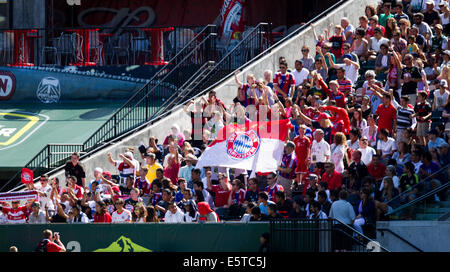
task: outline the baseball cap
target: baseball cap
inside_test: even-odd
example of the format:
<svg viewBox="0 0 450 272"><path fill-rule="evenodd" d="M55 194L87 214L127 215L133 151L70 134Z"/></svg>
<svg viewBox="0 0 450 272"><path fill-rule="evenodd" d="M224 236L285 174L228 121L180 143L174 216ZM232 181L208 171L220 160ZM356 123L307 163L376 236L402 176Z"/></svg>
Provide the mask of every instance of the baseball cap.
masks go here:
<svg viewBox="0 0 450 272"><path fill-rule="evenodd" d="M440 86L444 87L448 87L448 85L447 80L443 79L440 81Z"/></svg>
<svg viewBox="0 0 450 272"><path fill-rule="evenodd" d="M99 167L97 167L93 170L100 173L103 173L103 169Z"/></svg>
<svg viewBox="0 0 450 272"><path fill-rule="evenodd" d="M425 2L425 4L434 5L434 1L429 0Z"/></svg>
<svg viewBox="0 0 450 272"><path fill-rule="evenodd" d="M439 3L439 6L443 6L447 7L448 6L448 2L442 1Z"/></svg>
<svg viewBox="0 0 450 272"><path fill-rule="evenodd" d="M185 157L185 161L192 161L197 162L198 160L198 159L195 155L191 154L189 154Z"/></svg>
<svg viewBox="0 0 450 272"><path fill-rule="evenodd" d="M102 174L104 177L110 180L112 179L112 176L110 172L108 171L103 171Z"/></svg>
<svg viewBox="0 0 450 272"><path fill-rule="evenodd" d="M450 55L450 50L446 50L442 52L444 53L442 54Z"/></svg>
<svg viewBox="0 0 450 272"><path fill-rule="evenodd" d="M316 119L319 121L323 119L329 119L329 116L325 113L320 113L318 118Z"/></svg>
<svg viewBox="0 0 450 272"><path fill-rule="evenodd" d="M345 54L343 57L343 59L347 58L351 60L352 60L352 55L348 54Z"/></svg>
<svg viewBox="0 0 450 272"><path fill-rule="evenodd" d="M31 207L33 208L34 207L40 207L41 206L39 202L36 202L32 203Z"/></svg>

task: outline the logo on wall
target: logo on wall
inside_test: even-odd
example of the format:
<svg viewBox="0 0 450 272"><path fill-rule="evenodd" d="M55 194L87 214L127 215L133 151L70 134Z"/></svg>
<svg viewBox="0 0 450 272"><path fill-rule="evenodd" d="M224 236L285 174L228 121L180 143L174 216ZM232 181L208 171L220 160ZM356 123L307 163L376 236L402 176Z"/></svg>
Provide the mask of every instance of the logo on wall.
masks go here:
<svg viewBox="0 0 450 272"><path fill-rule="evenodd" d="M60 89L60 84L58 79L51 77L46 77L41 80L36 93L37 97L41 102L46 103L55 103L59 102L61 94Z"/></svg>
<svg viewBox="0 0 450 272"><path fill-rule="evenodd" d="M107 27L114 29L118 27L134 26L135 27L147 27L152 25L156 19L156 13L152 8L147 6L143 6L133 10L129 8L122 8L119 10L111 8L105 7L96 7L84 10L78 15L78 22L81 26L90 27L94 26L85 22L88 17L94 16L98 18L101 17L105 17L106 14L114 14L114 17L107 23L101 25ZM144 22L139 17L139 16L145 15L146 19ZM99 27L100 25L94 25Z"/></svg>
<svg viewBox="0 0 450 272"><path fill-rule="evenodd" d="M108 247L107 248L94 250L94 252L149 252L153 251L143 247L136 244L130 239L124 236L121 236L118 240L114 242Z"/></svg>
<svg viewBox="0 0 450 272"><path fill-rule="evenodd" d="M0 100L9 100L15 92L16 82L15 76L10 72L6 71L0 71Z"/></svg>
<svg viewBox="0 0 450 272"><path fill-rule="evenodd" d="M248 158L252 156L258 151L260 144L260 139L255 131L251 130L251 131L239 133L234 132L227 140L227 153L231 158L240 160Z"/></svg>

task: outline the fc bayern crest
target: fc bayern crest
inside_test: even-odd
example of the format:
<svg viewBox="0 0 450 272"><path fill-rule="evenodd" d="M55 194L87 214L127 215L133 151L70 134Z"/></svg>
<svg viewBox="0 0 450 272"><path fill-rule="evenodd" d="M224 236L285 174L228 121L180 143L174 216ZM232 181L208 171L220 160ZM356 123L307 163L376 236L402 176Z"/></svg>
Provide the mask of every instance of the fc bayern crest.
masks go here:
<svg viewBox="0 0 450 272"><path fill-rule="evenodd" d="M255 131L252 130L247 132L235 132L228 138L227 143L227 153L231 158L239 160L246 159L253 156L258 150L260 145L260 139Z"/></svg>
<svg viewBox="0 0 450 272"><path fill-rule="evenodd" d="M31 181L31 176L27 173L23 173L22 178L26 181L28 182Z"/></svg>

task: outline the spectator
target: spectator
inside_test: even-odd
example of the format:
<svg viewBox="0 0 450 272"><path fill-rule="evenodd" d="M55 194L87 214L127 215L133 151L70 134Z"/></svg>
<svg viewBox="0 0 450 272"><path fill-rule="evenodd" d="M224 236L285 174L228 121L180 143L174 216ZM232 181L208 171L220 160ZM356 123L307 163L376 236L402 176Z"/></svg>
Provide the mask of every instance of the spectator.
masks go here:
<svg viewBox="0 0 450 272"><path fill-rule="evenodd" d="M448 100L449 96L448 85L447 80L443 79L441 81L440 79L439 89L434 91L433 93L434 95L432 107L432 110L437 112L433 114L436 116L442 116L442 112L443 112Z"/></svg>
<svg viewBox="0 0 450 272"><path fill-rule="evenodd" d="M112 221L112 217L108 211L107 212L107 207L105 202L101 201L98 201L96 204L96 211L94 217L94 222L97 223L111 223Z"/></svg>
<svg viewBox="0 0 450 272"><path fill-rule="evenodd" d="M148 169L146 177L149 183L151 184L156 177L157 179L156 173L158 168L159 169L163 169L162 165L157 161L156 156L154 153L147 153L144 157L144 167L146 167Z"/></svg>
<svg viewBox="0 0 450 272"><path fill-rule="evenodd" d="M392 156L397 149L395 141L393 138L389 137L389 132L385 129L381 129L379 133L379 139L377 143L377 152L383 162L387 162Z"/></svg>
<svg viewBox="0 0 450 272"><path fill-rule="evenodd" d="M368 144L369 142L366 136L362 136L360 139L360 148L357 150L361 152L361 161L366 165L368 165L372 160L372 156L377 153L376 152L375 149L374 149Z"/></svg>
<svg viewBox="0 0 450 272"><path fill-rule="evenodd" d="M358 131L358 134L361 135L361 134L367 126L367 122L363 115L362 109L360 108L354 110L353 115L350 122L351 122L351 126L352 130Z"/></svg>
<svg viewBox="0 0 450 272"><path fill-rule="evenodd" d="M450 10L448 2L444 1L442 1L439 3L439 7L441 12L440 16L441 22L440 20L442 27L443 25L443 31L446 36L448 36L450 33L449 28L450 24Z"/></svg>
<svg viewBox="0 0 450 272"><path fill-rule="evenodd" d="M169 145L169 151L170 153L165 157L164 170L165 177L169 178L172 182L174 184L178 184L178 180L180 165L181 164L180 160L180 156L178 152L178 147L176 143L172 141Z"/></svg>
<svg viewBox="0 0 450 272"><path fill-rule="evenodd" d="M324 139L324 133L322 129L316 129L314 133L314 141L312 142L311 149L311 163L315 164L316 163L323 163L329 161L331 155L330 146Z"/></svg>
<svg viewBox="0 0 450 272"><path fill-rule="evenodd" d="M35 202L31 204L32 212L29 216L28 221L28 223L33 224L43 224L47 223L47 218L45 212L40 210L40 204L39 202Z"/></svg>
<svg viewBox="0 0 450 272"><path fill-rule="evenodd" d="M425 145L426 143L426 138L427 134L430 129L430 124L432 112L432 109L430 105L427 101L427 93L423 91L424 92L419 92L417 98L417 102L414 107L414 109L415 113L411 116L413 117L417 117L417 136L421 145Z"/></svg>
<svg viewBox="0 0 450 272"><path fill-rule="evenodd" d="M372 160L367 166L370 176L374 178L377 181L381 181L384 176L386 168L386 166L382 163L380 161L380 155L376 154L375 153L372 157Z"/></svg>
<svg viewBox="0 0 450 272"><path fill-rule="evenodd" d="M273 80L274 89L277 96L279 100L283 103L285 98L291 97L292 98L294 94L295 90L295 86L296 84L294 76L289 72L287 71L288 67L288 66L287 62L281 62L279 65L280 71L275 74Z"/></svg>
<svg viewBox="0 0 450 272"><path fill-rule="evenodd" d="M403 193L409 190L414 189L409 193L408 200L409 201L415 199L419 191L417 187L415 187L419 182L419 178L417 174L415 172L415 168L413 163L409 162L407 162L404 167L403 175L400 176L398 189L399 193Z"/></svg>
<svg viewBox="0 0 450 272"><path fill-rule="evenodd" d="M139 197L140 193L140 190L137 188L133 188L130 192L130 197L125 200L124 203L124 208L132 213L133 212L136 205L143 202L142 198Z"/></svg>
<svg viewBox="0 0 450 272"><path fill-rule="evenodd" d="M69 211L67 222L70 223L89 223L89 219L87 215L81 210L81 206L80 205L76 205L72 207L72 211L70 213Z"/></svg>
<svg viewBox="0 0 450 272"><path fill-rule="evenodd" d="M355 30L354 26L350 23L349 19L345 17L344 16L341 20L341 24L340 24L343 30L343 35L345 39L345 42L351 44L353 41L353 37Z"/></svg>
<svg viewBox="0 0 450 272"><path fill-rule="evenodd" d="M364 62L367 58L368 54L369 42L365 39L365 35L366 33L364 29L360 27L358 27L355 31L355 38L353 41L352 47L351 47L350 51L357 55L359 60Z"/></svg>
<svg viewBox="0 0 450 272"><path fill-rule="evenodd" d="M397 2L394 7L395 13L394 17L398 24L400 25L400 20L404 19L408 21L409 21L409 17L408 15L404 13L404 7L402 3L401 2Z"/></svg>
<svg viewBox="0 0 450 272"><path fill-rule="evenodd" d="M207 202L199 202L198 205L199 218L199 222L218 222L221 220L220 219L217 213L212 210Z"/></svg>
<svg viewBox="0 0 450 272"><path fill-rule="evenodd" d="M359 28L363 29L364 31L365 32L369 29L369 20L367 16L365 15L359 17L359 24L360 22ZM364 36L366 36L366 32L365 34L364 32Z"/></svg>
<svg viewBox="0 0 450 272"><path fill-rule="evenodd" d="M330 146L331 154L331 160L334 164L338 173L342 173L344 169L344 159L347 155L347 144L345 140L346 139L344 134L340 132L337 132L334 137L334 143ZM348 158L346 161L349 162Z"/></svg>
<svg viewBox="0 0 450 272"><path fill-rule="evenodd" d="M267 209L269 204L275 204L275 202L270 200L269 201L269 196L267 192L260 192L258 195L258 205L259 209L262 214L268 215L268 213Z"/></svg>
<svg viewBox="0 0 450 272"><path fill-rule="evenodd" d="M80 157L79 153L76 152L72 154L71 159L70 161L66 162L64 169L66 178L70 176L74 176L76 177L77 185L82 186L83 188L87 185L85 184L86 174L84 168L84 167L80 162L79 164Z"/></svg>
<svg viewBox="0 0 450 272"><path fill-rule="evenodd" d="M411 26L411 22L409 20L405 19L400 19L399 24L401 34L401 38L402 38L406 40L408 36L408 30L409 30Z"/></svg>
<svg viewBox="0 0 450 272"><path fill-rule="evenodd" d="M147 211L147 215L146 222L159 223L160 221L157 215L157 212L153 205L150 205L146 207Z"/></svg>
<svg viewBox="0 0 450 272"><path fill-rule="evenodd" d="M342 183L342 174L339 172L335 170L335 164L332 162L326 162L324 168L325 166L325 171L322 176L321 179L322 181L327 183L328 184L328 188L331 192L331 190L335 190L341 187Z"/></svg>
<svg viewBox="0 0 450 272"><path fill-rule="evenodd" d="M107 153L108 161L119 170L121 181L120 179L120 183L124 183L127 176L136 176L136 172L139 168L139 164L134 164L133 154L129 151L124 154L120 154L119 157L123 160L121 161L117 161L113 159L111 153Z"/></svg>
<svg viewBox="0 0 450 272"><path fill-rule="evenodd" d="M278 175L277 180L280 185L285 189L286 195L290 198L292 194L291 187L293 183L296 176L297 161L295 153L294 153L296 145L293 142L289 141L285 145L284 152L280 166L277 167Z"/></svg>
<svg viewBox="0 0 450 272"><path fill-rule="evenodd" d="M319 202L315 201L313 201L310 206L310 215L309 219L327 219L328 217L325 212L324 213L321 209L321 205Z"/></svg>
<svg viewBox="0 0 450 272"><path fill-rule="evenodd" d="M250 221L252 217L252 215L251 213L253 208L258 206L257 205L257 204L253 202L249 202L251 203L248 203L246 208L246 212L242 217L240 221L240 222L245 223L251 222Z"/></svg>
<svg viewBox="0 0 450 272"><path fill-rule="evenodd" d="M359 147L359 143L360 133L359 129L355 128L355 129L350 130L349 138L350 138L346 143L348 148L353 152L353 151L358 149Z"/></svg>
<svg viewBox="0 0 450 272"><path fill-rule="evenodd" d="M309 70L310 71L314 70L314 64L315 60L309 55L310 51L309 47L305 45L303 45L301 50L302 56L301 60L303 64L303 67ZM297 81L296 82L297 84Z"/></svg>
<svg viewBox="0 0 450 272"><path fill-rule="evenodd" d="M295 88L298 92L299 91L301 90L301 86L308 81L309 71L308 69L304 67L303 62L301 59L295 61L295 71L292 72L293 77L294 75L295 84Z"/></svg>
<svg viewBox="0 0 450 272"><path fill-rule="evenodd" d="M425 2L426 6L426 8L424 12L423 13L424 17L423 18L424 22L428 24L429 26L433 26L439 23L440 19L439 13L435 10L435 3L433 0L429 0Z"/></svg>
<svg viewBox="0 0 450 272"><path fill-rule="evenodd" d="M392 159L396 160L397 161L397 165L402 169L406 163L410 161L411 157L410 150L409 146L404 141L400 141L400 143L397 139L398 150L393 154Z"/></svg>
<svg viewBox="0 0 450 272"><path fill-rule="evenodd" d="M384 187L385 180L389 178L392 179L393 184L395 188L398 188L399 186L399 179L397 175L397 171L395 166L393 165L388 165L386 168L385 172L385 176L381 182L379 190L382 191Z"/></svg>
<svg viewBox="0 0 450 272"><path fill-rule="evenodd" d="M399 205L399 201L395 200L396 198L399 194L398 190L395 188L393 182L391 178L388 178L384 184L384 186L381 194L380 199L375 201L376 213L376 220L380 220L384 214L388 213L393 211L393 209L398 207ZM390 201L390 205L386 204ZM394 200L396 201L391 201Z"/></svg>
<svg viewBox="0 0 450 272"><path fill-rule="evenodd" d="M189 154L184 158L184 162L187 164L185 166L181 167L178 174L180 180L181 178L183 179L188 182L187 183L187 184L191 184L192 182L192 172L194 168L195 170L195 165L193 164L197 163L198 159L195 155L191 154Z"/></svg>
<svg viewBox="0 0 450 272"><path fill-rule="evenodd" d="M52 188L49 184L49 179L48 175L45 174L40 176L40 183L38 184L34 187L34 184L31 184L31 189L33 189L37 191L38 192L40 205L42 207L48 207L49 216L53 216L54 215L56 211L53 199L51 199Z"/></svg>
<svg viewBox="0 0 450 272"><path fill-rule="evenodd" d="M203 129L205 125L207 120L203 113L203 108L204 104L200 101L195 102L193 99L186 104L184 108L183 108L185 113L189 115L191 119L191 124L192 130L191 128L192 145L195 147L200 148L201 144L202 144L203 134ZM194 109L193 110L189 110L189 106L192 106L190 105L194 105Z"/></svg>
<svg viewBox="0 0 450 272"><path fill-rule="evenodd" d="M340 58L343 54L342 45L346 42L346 38L344 36L343 30L342 26L338 25L337 24L334 28L334 34L333 36L329 36L330 32L331 24L330 24L329 28L325 30L326 38L328 41L332 43L331 50L332 53L334 54L335 58Z"/></svg>
<svg viewBox="0 0 450 272"><path fill-rule="evenodd" d="M375 224L376 218L376 209L374 200L370 197L370 191L367 189L362 189L360 195L361 199L360 200L355 207L355 213L356 217L354 221L353 225L360 233L364 233L362 226L369 224Z"/></svg>
<svg viewBox="0 0 450 272"><path fill-rule="evenodd" d="M124 204L125 204L123 199L119 198L120 199L115 200L115 203L116 211L113 212L112 217L112 223L127 223L131 222L132 216L130 211L125 209L124 208Z"/></svg>
<svg viewBox="0 0 450 272"><path fill-rule="evenodd" d="M278 212L277 211L277 205L275 204L269 204L267 209L268 213L268 219L280 219L282 218Z"/></svg>
<svg viewBox="0 0 450 272"><path fill-rule="evenodd" d="M361 184L362 180L365 176L369 175L368 169L364 162L360 159L362 159L362 152L359 150L355 150L352 154L352 163L350 163L347 169L352 170L354 170L357 183Z"/></svg>
<svg viewBox="0 0 450 272"><path fill-rule="evenodd" d="M403 51L407 49L407 41L402 37L401 32L400 30L397 30L393 32L392 37L390 41L390 43L394 52L399 53L405 52Z"/></svg>
<svg viewBox="0 0 450 272"><path fill-rule="evenodd" d="M142 167L139 172L139 177L136 178L135 182L133 187L137 188L139 192L139 196L143 197L143 198L148 200L151 189L151 183L147 178L148 172L148 168L146 167ZM147 202L149 201L147 200L146 200Z"/></svg>
<svg viewBox="0 0 450 272"><path fill-rule="evenodd" d="M167 223L180 223L184 222L184 214L177 205L173 202L169 202L168 205L167 211L164 216L164 222Z"/></svg>
<svg viewBox="0 0 450 272"><path fill-rule="evenodd" d="M250 218L250 222L255 221L267 221L268 219L267 215L262 213L259 207L257 206L255 207L253 207L251 211L252 217Z"/></svg>
<svg viewBox="0 0 450 272"><path fill-rule="evenodd" d="M125 181L125 185L121 184L119 188L122 195L129 196L131 191L134 187L134 177L132 176L128 176Z"/></svg>
<svg viewBox="0 0 450 272"><path fill-rule="evenodd" d="M440 168L439 165L432 161L432 156L430 152L426 152L422 154L421 159L422 164L421 165L418 172L419 178L424 179L428 177L433 178L431 177L438 178L434 174L439 171Z"/></svg>
<svg viewBox="0 0 450 272"><path fill-rule="evenodd" d="M413 19L414 25L412 26L416 26L419 30L419 32L423 37L427 36L427 34L431 37L433 34L431 29L428 23L424 22L424 15L421 13L416 13L413 15Z"/></svg>
<svg viewBox="0 0 450 272"><path fill-rule="evenodd" d="M378 17L379 16L375 15L371 17L367 17L369 18L369 28L366 32L366 38L367 38L369 42L369 50L371 50L370 48L372 48L370 40L376 36L378 37L376 39L379 43L379 41L383 36L385 33L385 28L378 23ZM375 32L379 32L378 34ZM379 50L374 50L377 51Z"/></svg>
<svg viewBox="0 0 450 272"><path fill-rule="evenodd" d="M142 203L138 203L140 204L136 205L132 213L132 222L137 223L145 223L147 218L147 210L143 204Z"/></svg>
<svg viewBox="0 0 450 272"><path fill-rule="evenodd" d="M445 143L444 139L438 137L438 131L435 129L433 129L428 132L428 143L427 148L428 146L428 151L437 151L439 146Z"/></svg>
<svg viewBox="0 0 450 272"><path fill-rule="evenodd" d="M275 202L277 206L277 211L283 219L284 218L288 218L290 213L293 208L293 204L291 200L287 198L285 192L281 191L278 191L275 196Z"/></svg>
<svg viewBox="0 0 450 272"><path fill-rule="evenodd" d="M337 69L337 77L339 85L339 90L343 92L344 94L348 96L352 89L353 84L357 82L358 76L358 72L360 67L358 63L352 60L352 54L346 54L342 56L343 60L343 64L334 64L332 61L331 66Z"/></svg>
<svg viewBox="0 0 450 272"><path fill-rule="evenodd" d="M267 182L268 186L266 186L265 191L266 192L268 196L268 200L273 201L275 201L275 195L277 191L285 191L284 187L278 183L277 176L277 174L273 172L270 172L267 176Z"/></svg>
<svg viewBox="0 0 450 272"><path fill-rule="evenodd" d="M248 188L245 195L245 204L247 205L250 203L256 203L258 200L258 196L259 192L258 187L258 180L255 178L249 178L248 181Z"/></svg>
<svg viewBox="0 0 450 272"><path fill-rule="evenodd" d="M218 177L219 183L220 184L212 184L212 180L208 180L208 190L213 193L215 194L214 203L217 212L218 207L219 208L223 208L218 212L227 212L224 208L228 201L229 195L231 192L232 187L230 183L229 184L228 179L223 173L219 173Z"/></svg>
<svg viewBox="0 0 450 272"><path fill-rule="evenodd" d="M322 210L328 217L331 207L331 201L329 201L329 198L325 191L319 191L317 195L318 200L317 200L320 205L321 212Z"/></svg>

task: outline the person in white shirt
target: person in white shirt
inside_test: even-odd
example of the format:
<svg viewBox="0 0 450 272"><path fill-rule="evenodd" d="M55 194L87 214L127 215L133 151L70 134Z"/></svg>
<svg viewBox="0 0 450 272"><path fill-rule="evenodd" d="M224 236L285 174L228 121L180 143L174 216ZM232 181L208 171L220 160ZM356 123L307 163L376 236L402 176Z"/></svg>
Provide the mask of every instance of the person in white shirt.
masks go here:
<svg viewBox="0 0 450 272"><path fill-rule="evenodd" d="M112 215L112 223L127 223L131 222L132 216L131 212L125 209L124 208L124 200L120 198L115 201L116 212L115 210Z"/></svg>
<svg viewBox="0 0 450 272"><path fill-rule="evenodd" d="M372 160L372 156L377 153L376 152L375 149L374 149L368 145L368 140L366 136L362 136L360 139L359 143L360 147L357 149L362 152L360 153L362 154L361 159L365 165L368 165Z"/></svg>
<svg viewBox="0 0 450 272"><path fill-rule="evenodd" d="M323 162L328 162L330 158L330 146L324 139L324 131L321 129L317 129L314 133L314 140L311 147L311 161L312 163Z"/></svg>
<svg viewBox="0 0 450 272"><path fill-rule="evenodd" d="M349 134L350 139L348 140L347 141L347 146L353 150L357 150L360 146L359 147L359 142L360 134L359 129L355 128L351 130Z"/></svg>
<svg viewBox="0 0 450 272"><path fill-rule="evenodd" d="M52 188L49 184L49 179L48 175L45 174L40 177L40 183L35 186L33 185L35 190L37 191L39 196L39 200L41 207L46 207L47 205L49 215L50 217L54 215L56 211L54 203L50 198L52 190Z"/></svg>
<svg viewBox="0 0 450 272"><path fill-rule="evenodd" d="M180 223L184 222L185 215L184 214L178 207L174 202L169 202L168 206L168 210L165 215L164 220L165 223Z"/></svg>
<svg viewBox="0 0 450 272"><path fill-rule="evenodd" d="M303 66L303 61L301 60L296 60L295 63L295 69L292 73L294 77L295 81L295 89L300 91L303 84L308 78L309 74L309 70L304 67Z"/></svg>
<svg viewBox="0 0 450 272"><path fill-rule="evenodd" d="M437 110L439 111L443 111L449 97L448 84L446 79L441 79L439 89L435 90L434 93L434 98L432 106L433 111Z"/></svg>
<svg viewBox="0 0 450 272"><path fill-rule="evenodd" d="M381 157L382 161L387 161L394 153L397 149L397 147L394 139L390 137L388 137L389 133L386 129L381 129L379 133L379 139L377 143L377 151Z"/></svg>
<svg viewBox="0 0 450 272"><path fill-rule="evenodd" d="M205 128L211 132L210 140L215 140L217 136L218 131L224 127L222 115L219 111L215 111L214 113L214 117L212 118L206 123Z"/></svg>
<svg viewBox="0 0 450 272"><path fill-rule="evenodd" d="M360 65L356 62L352 60L352 56L349 54L345 54L343 57L343 62L345 63L339 64L340 63L336 64L331 60L331 66L336 69L340 68L344 68L345 70L345 76L353 83L351 84L355 84L359 76L359 71Z"/></svg>

